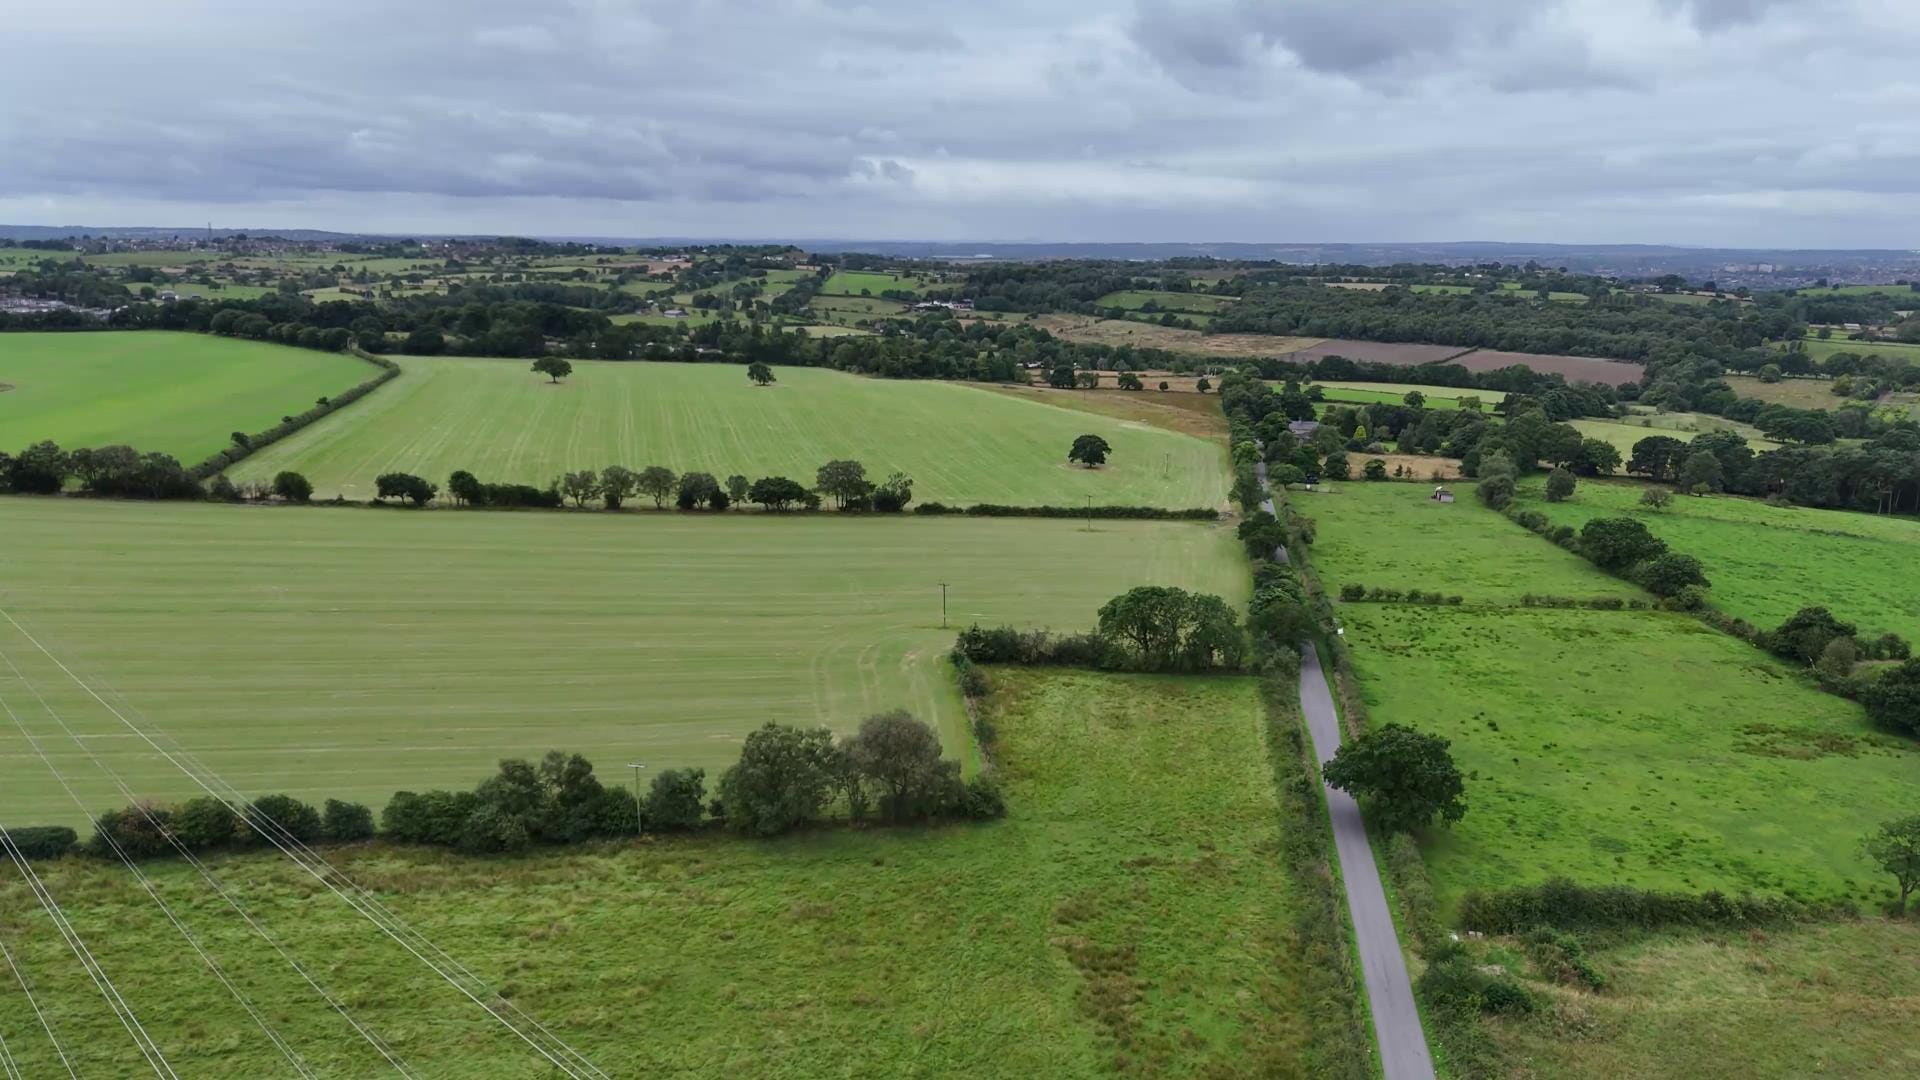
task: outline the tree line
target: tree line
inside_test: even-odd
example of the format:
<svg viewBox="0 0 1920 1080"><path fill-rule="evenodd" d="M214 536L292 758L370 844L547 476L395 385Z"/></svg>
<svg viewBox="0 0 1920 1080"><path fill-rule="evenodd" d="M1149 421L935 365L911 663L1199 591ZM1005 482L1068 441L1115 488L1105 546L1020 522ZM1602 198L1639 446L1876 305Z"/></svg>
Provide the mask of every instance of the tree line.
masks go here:
<svg viewBox="0 0 1920 1080"><path fill-rule="evenodd" d="M287 794L265 795L243 803L207 796L176 804L141 802L99 814L85 843L63 826L12 827L7 832L30 858L55 858L77 850L96 857L148 858L260 847L280 841L345 843L383 837L397 842L441 846L469 854L509 854L590 840L721 826L745 836L768 837L822 822L835 812L854 822L904 823L942 819L981 820L1002 817L1006 808L996 782L984 774L965 780L958 763L943 757L937 732L903 710L868 716L851 737L838 737L828 729L767 724L746 736L738 762L724 771L709 798L703 768L669 768L654 774L645 796L596 778L592 764L581 755L551 751L538 761L503 759L494 773L469 791L397 791L377 816L364 804L328 799L319 808Z"/></svg>

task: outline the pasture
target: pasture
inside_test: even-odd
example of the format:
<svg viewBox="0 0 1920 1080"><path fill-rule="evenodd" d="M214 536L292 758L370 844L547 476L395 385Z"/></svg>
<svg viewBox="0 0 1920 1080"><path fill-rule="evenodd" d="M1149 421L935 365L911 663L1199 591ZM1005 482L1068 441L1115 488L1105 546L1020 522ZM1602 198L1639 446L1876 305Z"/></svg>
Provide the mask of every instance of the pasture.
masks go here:
<svg viewBox="0 0 1920 1080"><path fill-rule="evenodd" d="M1314 382L1308 385L1322 388L1326 401L1353 404L1403 404L1408 392L1420 392L1425 398L1425 407L1434 409L1457 410L1463 397L1474 397L1480 399L1484 411L1490 412L1507 397L1504 391L1419 384L1383 383L1331 380Z"/></svg>
<svg viewBox="0 0 1920 1080"><path fill-rule="evenodd" d="M1316 522L1317 536L1311 551L1312 563L1330 595L1349 582L1371 587L1431 590L1464 596L1466 603L1513 602L1526 593L1587 597L1640 595L1638 590L1566 551L1533 538L1499 514L1477 503L1471 483L1455 486L1458 502L1444 505L1431 500L1432 483L1366 481L1337 482L1321 493L1294 491L1288 496L1293 507ZM1367 455L1353 454L1349 457L1356 473Z"/></svg>
<svg viewBox="0 0 1920 1080"><path fill-rule="evenodd" d="M1800 343L1810 358L1818 363L1837 353L1847 352L1869 358L1902 359L1914 364L1920 364L1920 345L1888 341L1866 340L1850 340L1837 336L1823 341L1810 335Z"/></svg>
<svg viewBox="0 0 1920 1080"><path fill-rule="evenodd" d="M1491 1026L1495 1039L1513 1060L1526 1060L1544 1076L1599 1080L1636 1076L1715 1076L1784 1080L1823 1075L1866 1076L1920 1075L1920 1053L1910 1036L1920 1017L1920 924L1870 919L1748 933L1638 935L1592 955L1608 982L1604 993L1590 994L1535 982L1554 1004L1539 1017ZM1580 1037L1569 1037L1568 1019L1578 1022Z"/></svg>
<svg viewBox="0 0 1920 1080"><path fill-rule="evenodd" d="M1135 311L1151 306L1154 311L1210 315L1237 302L1237 298L1207 294L1143 290L1123 290L1102 296L1094 302L1100 307L1117 307Z"/></svg>
<svg viewBox="0 0 1920 1080"><path fill-rule="evenodd" d="M1010 816L990 825L813 832L765 842L713 836L601 845L510 860L473 859L379 845L334 849L329 860L612 1076L1151 1076L1298 1075L1312 1058L1290 921L1295 886L1277 855L1281 829L1253 680L1004 672L991 706ZM266 928L422 1076L552 1076L525 1046L278 855L215 857L211 868ZM276 1076L286 1065L120 867L73 859L41 868L54 894L181 1075ZM371 1049L181 863L149 863L155 885L229 971L237 971L278 1031L324 1075L371 1075L385 1067ZM142 1067L132 1045L14 875L0 882L0 929L83 1075L130 1075ZM0 994L0 1026L28 1076L60 1071L21 993ZM618 757L599 762L608 781L619 779Z"/></svg>
<svg viewBox="0 0 1920 1080"><path fill-rule="evenodd" d="M613 772L621 762L720 769L736 756L740 737L767 721L851 728L870 713L903 707L940 726L951 754L970 761L973 750L945 654L957 630L973 622L1086 630L1109 598L1143 582L1199 588L1239 605L1247 598L1246 567L1230 527L1179 523L890 517L452 512L123 503L18 498L7 502L0 561L10 569L2 607L26 629L0 621L0 654L140 790L167 798L192 794L186 781L57 667L54 656L105 697L118 696L224 776L244 777L249 790L381 802L395 789L470 784L500 758L578 749ZM0 732L10 819L73 822L78 815L11 726ZM33 696L0 665L0 696L17 710L34 711ZM112 801L98 779L81 791L90 804ZM57 760L79 773L87 763L70 746ZM948 583L949 628L941 629L941 582Z"/></svg>
<svg viewBox="0 0 1920 1080"><path fill-rule="evenodd" d="M905 292L917 295L943 286L942 282L928 275L913 275L885 272L840 270L833 272L824 283L821 290L823 295L840 296L870 296L878 297L887 292Z"/></svg>
<svg viewBox="0 0 1920 1080"><path fill-rule="evenodd" d="M1529 508L1540 510L1556 523L1579 527L1594 516L1630 516L1642 522L1674 550L1698 557L1711 584L1714 603L1731 614L1771 628L1805 605L1825 605L1869 635L1889 631L1920 639L1920 567L1913 555L1920 547L1920 520L1792 506L1773 506L1758 500L1726 496L1699 498L1676 496L1665 511L1651 511L1639 504L1644 485L1582 480L1571 500L1553 505L1542 498L1542 481L1534 477L1520 484L1519 495Z"/></svg>
<svg viewBox="0 0 1920 1080"><path fill-rule="evenodd" d="M1858 840L1873 824L1909 807L1920 794L1920 748L1911 740L1878 733L1856 703L1825 694L1754 648L1684 615L1652 611L1447 608L1362 603L1340 605L1372 723L1401 723L1448 738L1467 783L1468 814L1461 822L1421 838L1437 893L1449 910L1463 892L1567 877L1588 884L1621 884L1698 893L1709 889L1881 902L1893 884L1858 852ZM1521 533L1512 543L1558 550Z"/></svg>
<svg viewBox="0 0 1920 1080"><path fill-rule="evenodd" d="M1767 383L1757 377L1730 374L1721 377L1736 394L1774 404L1786 405L1794 408L1831 410L1847 403L1848 399L1832 392L1834 381L1821 378L1785 378L1773 383Z"/></svg>
<svg viewBox="0 0 1920 1080"><path fill-rule="evenodd" d="M1567 422L1585 436L1606 441L1620 451L1624 461L1631 453L1632 447L1642 439L1658 435L1689 442L1697 435L1707 431L1728 430L1741 435L1756 452L1778 448L1780 444L1760 437L1757 429L1721 417L1697 413L1672 413L1668 414L1641 414L1615 420L1579 418Z"/></svg>
<svg viewBox="0 0 1920 1080"><path fill-rule="evenodd" d="M255 432L278 423L283 415L305 411L321 396L336 394L379 374L376 368L352 356L198 334L148 331L140 332L40 333L8 334L0 345L0 382L14 387L0 396L0 447L10 452L47 438L69 448L127 443L141 450L169 453L190 465L229 445L232 431Z"/></svg>
<svg viewBox="0 0 1920 1080"><path fill-rule="evenodd" d="M1095 503L1215 507L1225 498L1224 451L1216 445L1140 424L1080 414L949 382L867 379L825 369L778 368L776 384L756 388L739 365L575 361L573 376L555 385L520 360L398 358L405 373L376 393L246 460L232 470L236 479L264 479L285 468L304 472L324 494L369 495L376 475L399 469L443 482L452 471L466 468L482 478L544 484L568 470L661 464L680 472L787 476L810 484L818 466L839 457L861 460L876 481L897 470L913 477L918 501L1081 505L1090 497ZM1068 464L1065 454L1076 435L1101 434L1114 448L1108 465L1093 471Z"/></svg>

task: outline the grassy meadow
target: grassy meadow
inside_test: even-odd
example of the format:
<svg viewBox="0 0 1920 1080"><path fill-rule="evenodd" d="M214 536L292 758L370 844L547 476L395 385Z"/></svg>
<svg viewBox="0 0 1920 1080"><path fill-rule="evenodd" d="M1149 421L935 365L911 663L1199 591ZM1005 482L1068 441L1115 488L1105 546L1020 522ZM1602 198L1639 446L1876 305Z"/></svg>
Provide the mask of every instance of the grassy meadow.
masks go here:
<svg viewBox="0 0 1920 1080"><path fill-rule="evenodd" d="M1468 814L1461 822L1424 837L1427 862L1443 904L1450 906L1466 890L1537 882L1560 875L1591 884L1885 900L1893 884L1858 853L1858 840L1871 826L1920 800L1920 746L1870 728L1859 705L1821 692L1750 646L1684 615L1654 612L1347 604L1340 607L1373 723L1401 722L1446 737L1467 780ZM1514 544L1549 545L1516 530Z"/></svg>
<svg viewBox="0 0 1920 1080"><path fill-rule="evenodd" d="M312 406L318 397L340 393L379 373L374 367L352 356L190 333L114 332L7 334L0 350L0 383L13 387L0 394L0 448L9 452L47 438L69 448L126 443L144 451L163 451L191 464L229 445L232 431L256 432Z"/></svg>
<svg viewBox="0 0 1920 1080"><path fill-rule="evenodd" d="M1755 398L1768 403L1806 409L1835 409L1848 402L1847 398L1832 393L1833 381L1826 379L1798 378L1785 378L1773 383L1767 383L1755 376L1727 375L1722 378L1740 397Z"/></svg>
<svg viewBox="0 0 1920 1080"><path fill-rule="evenodd" d="M913 477L918 501L1082 505L1089 496L1097 504L1215 506L1225 498L1225 455L1219 445L1142 424L1078 413L954 383L868 379L823 369L779 368L775 385L755 387L739 365L575 361L573 376L555 385L519 360L402 357L403 375L372 396L249 458L233 470L236 479L264 479L285 468L304 472L323 494L370 495L376 475L395 469L443 482L453 470L468 469L484 479L543 484L570 469L662 464L679 471L790 477L810 484L819 465L836 458L858 458L877 481L896 469ZM1064 459L1075 436L1101 434L1114 448L1108 465L1095 471L1071 465Z"/></svg>
<svg viewBox="0 0 1920 1080"><path fill-rule="evenodd" d="M831 274L822 286L821 293L830 296L860 296L867 293L877 298L887 291L907 292L917 294L941 287L943 283L929 276L885 272L840 270Z"/></svg>
<svg viewBox="0 0 1920 1080"><path fill-rule="evenodd" d="M1586 436L1608 442L1621 452L1623 460L1630 456L1634 443L1657 434L1689 443L1696 435L1709 431L1728 430L1741 435L1755 451L1776 449L1782 444L1761 438L1756 428L1703 413L1646 413L1615 420L1579 418L1567 422Z"/></svg>
<svg viewBox="0 0 1920 1080"><path fill-rule="evenodd" d="M1477 397L1482 403L1483 410L1490 413L1506 396L1505 392L1420 384L1378 383L1333 380L1314 382L1308 385L1322 388L1327 402L1365 404L1403 404L1407 393L1416 391L1424 395L1426 408L1444 410L1458 410L1462 397Z"/></svg>
<svg viewBox="0 0 1920 1080"><path fill-rule="evenodd" d="M1520 485L1520 499L1555 522L1579 527L1592 517L1625 515L1641 521L1673 549L1699 558L1710 581L1714 603L1731 614L1769 628L1805 605L1825 605L1869 634L1891 631L1920 639L1920 567L1913 555L1920 547L1920 523L1910 518L1767 504L1760 500L1723 496L1703 498L1676 496L1665 511L1651 511L1638 502L1645 486L1636 483L1581 480L1571 501L1555 504L1544 501L1542 481L1535 478Z"/></svg>
<svg viewBox="0 0 1920 1080"><path fill-rule="evenodd" d="M1823 340L1811 335L1802 342L1808 355L1817 363L1836 353L1849 352L1866 357L1899 358L1914 363L1920 363L1920 344L1914 344L1886 341L1867 341L1849 340L1839 336Z"/></svg>
<svg viewBox="0 0 1920 1080"><path fill-rule="evenodd" d="M1920 1052L1911 1037L1920 1016L1920 923L1873 920L1757 932L1645 936L1604 947L1591 955L1608 982L1603 992L1589 993L1537 981L1531 986L1550 1000L1538 1018L1490 1024L1494 1039L1512 1061L1525 1062L1531 1075L1593 1080L1659 1075L1748 1080L1793 1080L1814 1076L1908 1076L1920 1074Z"/></svg>
<svg viewBox="0 0 1920 1080"><path fill-rule="evenodd" d="M1210 315L1236 303L1238 298L1218 295L1148 290L1125 290L1106 294L1094 302L1101 308L1117 307L1137 311L1152 303L1161 312L1189 313Z"/></svg>
<svg viewBox="0 0 1920 1080"><path fill-rule="evenodd" d="M224 775L245 778L248 789L381 802L395 789L475 783L503 756L536 756L550 747L582 751L610 773L627 761L718 769L736 757L739 738L767 721L851 728L870 713L903 707L940 726L952 754L966 759L973 751L945 655L958 629L972 622L1086 630L1103 602L1139 583L1181 585L1245 601L1245 564L1230 527L1179 523L979 519L563 514L175 505L9 498L0 561L9 571L2 606L86 682L124 699ZM11 626L0 620L0 653L141 790L168 797L190 793L183 780ZM14 729L0 730L0 765L10 777L6 814L14 821L79 817ZM31 712L33 697L0 666L0 698ZM949 628L941 629L940 582L948 583ZM111 801L98 783L82 791L92 802ZM61 763L79 770L84 760L68 751Z"/></svg>
<svg viewBox="0 0 1920 1080"><path fill-rule="evenodd" d="M1433 484L1349 481L1334 483L1321 493L1298 491L1289 494L1293 507L1316 522L1317 537L1312 547L1312 564L1332 595L1345 583L1401 589L1415 588L1462 595L1467 602L1514 602L1524 593L1587 597L1640 595L1638 589L1549 544L1534 540L1505 518L1477 503L1471 483L1454 486L1458 501L1444 505L1430 500Z"/></svg>
<svg viewBox="0 0 1920 1080"><path fill-rule="evenodd" d="M719 837L671 838L494 861L375 845L333 850L332 862L612 1076L1308 1076L1309 1042L1289 924L1293 886L1279 857L1280 823L1254 680L1000 672L991 708L1010 816L994 824L894 830L829 830L763 842ZM210 860L223 885L420 1075L551 1076L527 1048L277 855L237 855ZM278 1074L287 1066L120 868L72 858L41 869L67 913L182 1076L249 1077ZM156 886L229 971L235 971L282 1035L323 1075L370 1075L384 1068L372 1051L180 862L149 864ZM130 1043L16 877L0 878L0 929L83 1075L130 1075L141 1067ZM21 994L0 994L0 1029L27 1076L59 1070Z"/></svg>

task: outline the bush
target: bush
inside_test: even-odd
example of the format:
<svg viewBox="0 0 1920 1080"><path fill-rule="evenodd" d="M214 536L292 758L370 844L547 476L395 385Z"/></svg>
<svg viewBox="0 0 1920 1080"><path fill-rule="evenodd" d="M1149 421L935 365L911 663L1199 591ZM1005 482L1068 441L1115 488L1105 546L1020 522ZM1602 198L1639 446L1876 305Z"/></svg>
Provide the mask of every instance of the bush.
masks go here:
<svg viewBox="0 0 1920 1080"><path fill-rule="evenodd" d="M980 774L970 779L965 783L957 809L958 815L973 820L990 820L1005 817L1006 807L1002 793L996 781L990 775Z"/></svg>
<svg viewBox="0 0 1920 1080"><path fill-rule="evenodd" d="M1606 979L1591 963L1585 953L1583 941L1575 935L1542 926L1530 932L1523 938L1529 957L1543 977L1555 982L1597 991L1605 987Z"/></svg>
<svg viewBox="0 0 1920 1080"><path fill-rule="evenodd" d="M374 819L371 810L363 804L346 802L329 798L324 803L321 818L321 832L326 839L337 841L358 841L370 839L375 835Z"/></svg>
<svg viewBox="0 0 1920 1080"><path fill-rule="evenodd" d="M248 838L242 827L241 819L230 805L218 798L204 796L190 800L176 809L172 816L172 830L183 846L197 852L228 846Z"/></svg>
<svg viewBox="0 0 1920 1080"><path fill-rule="evenodd" d="M972 625L957 636L955 651L973 663L1000 663L1030 666L1060 666L1107 669L1117 666L1121 660L1113 646L1098 634L1054 635L1046 631L1022 631L1009 626L986 628Z"/></svg>
<svg viewBox="0 0 1920 1080"><path fill-rule="evenodd" d="M322 837L322 822L320 814L311 805L286 794L270 794L254 799L245 810L245 822L257 833L279 840L289 835L295 840L305 843Z"/></svg>
<svg viewBox="0 0 1920 1080"><path fill-rule="evenodd" d="M1689 555L1666 552L1636 566L1633 575L1649 592L1662 597L1674 597L1689 588L1699 591L1710 587L1698 560Z"/></svg>
<svg viewBox="0 0 1920 1080"><path fill-rule="evenodd" d="M1622 886L1582 886L1562 877L1537 886L1515 887L1492 892L1470 891L1460 901L1458 920L1463 928L1489 933L1510 934L1543 927L1571 930L1653 929L1666 926L1721 927L1760 926L1808 917L1821 912L1805 903L1783 898L1730 897L1716 891L1700 894L1665 893Z"/></svg>
<svg viewBox="0 0 1920 1080"><path fill-rule="evenodd" d="M167 835L172 815L163 807L142 804L107 812L95 819L94 832L87 845L88 852L103 858L118 858L120 852L131 858L146 858L165 853L171 849Z"/></svg>
<svg viewBox="0 0 1920 1080"><path fill-rule="evenodd" d="M376 499L399 498L407 501L417 508L432 500L438 492L437 486L421 477L401 472L391 472L379 475L376 479Z"/></svg>
<svg viewBox="0 0 1920 1080"><path fill-rule="evenodd" d="M1363 600L1367 593L1366 587L1357 583L1347 583L1342 585L1339 593L1341 601L1354 602Z"/></svg>
<svg viewBox="0 0 1920 1080"><path fill-rule="evenodd" d="M47 859L58 858L72 851L77 845L77 833L73 829L62 826L20 826L1 830L10 842L26 859Z"/></svg>
<svg viewBox="0 0 1920 1080"><path fill-rule="evenodd" d="M290 470L277 473L273 481L273 494L288 502L305 504L310 501L313 491L313 486L309 480L299 473Z"/></svg>
<svg viewBox="0 0 1920 1080"><path fill-rule="evenodd" d="M696 828L703 822L705 814L704 769L696 768L665 769L654 777L646 801L645 816L649 827L660 830L683 830Z"/></svg>
<svg viewBox="0 0 1920 1080"><path fill-rule="evenodd" d="M1534 1011L1538 1004L1531 994L1511 977L1482 970L1464 948L1453 945L1438 950L1417 982L1422 999L1440 1009L1508 1015L1519 1015Z"/></svg>

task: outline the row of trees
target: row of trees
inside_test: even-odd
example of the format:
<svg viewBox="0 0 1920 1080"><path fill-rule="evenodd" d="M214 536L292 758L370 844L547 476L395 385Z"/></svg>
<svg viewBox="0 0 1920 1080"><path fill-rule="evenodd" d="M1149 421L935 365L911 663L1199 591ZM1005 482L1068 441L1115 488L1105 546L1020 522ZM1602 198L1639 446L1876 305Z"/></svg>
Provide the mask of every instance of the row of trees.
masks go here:
<svg viewBox="0 0 1920 1080"><path fill-rule="evenodd" d="M158 500L205 498L207 494L198 480L175 457L155 452L143 453L123 444L66 451L50 440L31 445L15 454L0 452L0 492L19 494L59 494L71 480L77 481L83 491L93 495Z"/></svg>
<svg viewBox="0 0 1920 1080"><path fill-rule="evenodd" d="M1709 432L1684 443L1669 436L1651 436L1634 444L1625 471L1665 483L1673 483L1690 492L1720 492L1756 496L1775 496L1798 505L1888 513L1920 511L1920 431L1900 426L1859 444L1828 447L1790 446L1755 454L1743 437L1731 432Z"/></svg>

